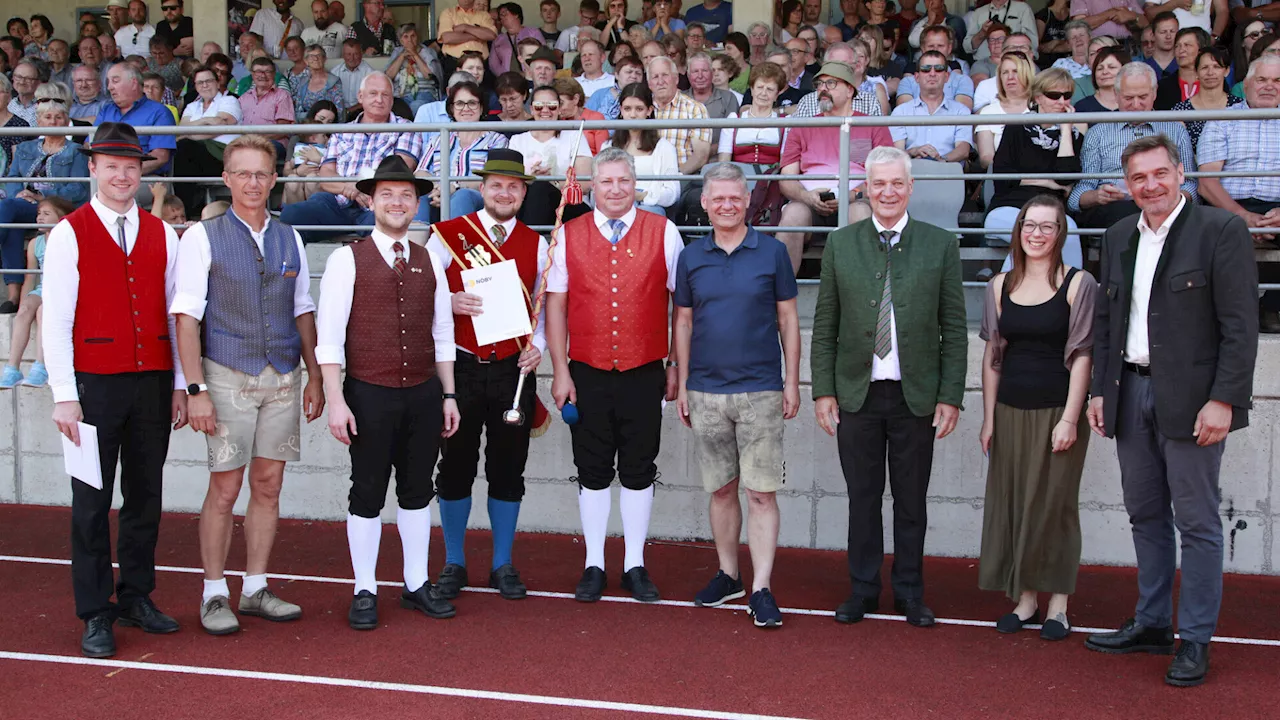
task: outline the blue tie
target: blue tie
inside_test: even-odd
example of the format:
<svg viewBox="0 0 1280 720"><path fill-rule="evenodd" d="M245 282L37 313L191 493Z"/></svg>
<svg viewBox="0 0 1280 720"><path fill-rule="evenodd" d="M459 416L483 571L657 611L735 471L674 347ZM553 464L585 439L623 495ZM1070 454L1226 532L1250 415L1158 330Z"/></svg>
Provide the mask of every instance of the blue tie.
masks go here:
<svg viewBox="0 0 1280 720"><path fill-rule="evenodd" d="M607 222L612 231L612 235L609 240L611 244L616 245L620 240L625 228L624 222L619 219L612 219Z"/></svg>

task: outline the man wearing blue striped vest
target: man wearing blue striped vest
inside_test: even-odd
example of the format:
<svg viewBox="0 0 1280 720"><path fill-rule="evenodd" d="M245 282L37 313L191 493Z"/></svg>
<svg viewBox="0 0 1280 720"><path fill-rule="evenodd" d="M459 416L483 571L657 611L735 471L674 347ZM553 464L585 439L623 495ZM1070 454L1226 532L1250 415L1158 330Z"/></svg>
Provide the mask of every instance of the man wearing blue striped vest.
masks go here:
<svg viewBox="0 0 1280 720"><path fill-rule="evenodd" d="M201 553L205 574L201 613L202 627L211 634L222 635L239 631L239 623L230 606L230 594L224 574L233 526L233 510L248 465L250 496L244 524L248 558L238 611L276 622L299 619L302 608L279 598L267 587L266 570L279 513L279 498L286 462L300 459L299 405L304 403L308 423L323 413L322 379L315 360L316 327L307 260L300 236L291 227L269 217L265 206L276 180L274 148L268 139L246 134L225 148L223 180L232 191L232 207L225 215L193 226L179 248L177 292L170 310L176 317L179 354L188 382L189 407L194 408L192 429L207 434L210 482L200 519ZM300 361L306 363L308 382L302 389Z"/></svg>

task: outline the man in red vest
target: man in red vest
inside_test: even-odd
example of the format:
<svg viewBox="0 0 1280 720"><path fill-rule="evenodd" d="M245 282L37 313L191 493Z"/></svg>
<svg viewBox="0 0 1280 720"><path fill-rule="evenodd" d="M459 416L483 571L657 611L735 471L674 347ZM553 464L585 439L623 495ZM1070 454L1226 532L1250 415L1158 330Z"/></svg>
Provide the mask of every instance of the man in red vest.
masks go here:
<svg viewBox="0 0 1280 720"><path fill-rule="evenodd" d="M452 437L459 425L453 373L455 354L453 318L447 279L440 264L425 248L410 242L407 235L421 196L431 192L432 182L415 177L403 158L393 155L383 160L372 178L359 181L356 189L371 197L376 225L371 238L333 251L326 263L318 309L316 358L322 369L330 432L350 449L352 483L346 527L356 586L347 621L354 630L370 630L378 626L376 567L382 527L380 517L393 467L396 473L397 523L402 545L405 584L399 603L435 618L451 618L456 610L427 580L432 474L441 437ZM345 383L340 376L343 363L347 370Z"/></svg>
<svg viewBox="0 0 1280 720"><path fill-rule="evenodd" d="M574 595L578 601L597 602L605 586L604 541L611 508L610 488L616 468L622 487L619 501L625 541L623 588L644 603L661 599L644 566L643 551L651 512L664 399L675 400L677 379L668 319L682 239L670 220L635 208L635 174L633 157L621 149L606 148L593 160L592 185L597 209L566 223L556 237L548 279L547 342L554 366L552 393L558 408L569 402L577 404L581 421L571 426L574 459L578 472L580 510L587 553L585 571Z"/></svg>
<svg viewBox="0 0 1280 720"><path fill-rule="evenodd" d="M445 446L436 479L447 559L437 585L442 596L452 600L468 582L464 545L482 432L487 434L485 467L488 490L487 508L494 541L489 585L507 599L522 599L527 591L512 563L512 546L524 489L524 474L536 404L536 382L530 379L523 384L519 403L524 419L518 426L505 423L504 414L512 408L519 375L536 371L546 344L543 321L535 318L533 338L518 338L481 346L471 319L484 313L480 296L463 291L462 271L505 261L515 262L529 314L547 263L547 241L516 218L533 177L525 173L523 155L516 150L492 149L480 174L484 208L478 212L435 224L427 248L444 267L452 297L458 358L455 370L462 421L458 432Z"/></svg>
<svg viewBox="0 0 1280 720"><path fill-rule="evenodd" d="M158 610L149 597L155 586L155 554L161 511L161 487L170 431L186 425L186 383L177 360L173 318L166 311L175 294L178 237L172 228L134 204L144 161L154 160L141 149L135 130L125 123L102 123L87 154L98 189L92 200L62 220L49 234L44 265L44 351L55 403L53 419L61 433L80 446L82 422L96 428L102 475L102 488L72 480L72 572L77 615L86 622L81 651L90 658L115 655L114 621L153 633L176 633L179 624ZM122 467L117 555L120 566L119 582L113 584L109 518L117 459Z"/></svg>

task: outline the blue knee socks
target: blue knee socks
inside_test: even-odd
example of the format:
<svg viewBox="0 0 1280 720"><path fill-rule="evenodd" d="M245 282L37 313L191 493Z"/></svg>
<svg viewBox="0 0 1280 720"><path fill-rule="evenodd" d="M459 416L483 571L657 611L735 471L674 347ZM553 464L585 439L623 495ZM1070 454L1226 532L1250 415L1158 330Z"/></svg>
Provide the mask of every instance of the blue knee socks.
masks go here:
<svg viewBox="0 0 1280 720"><path fill-rule="evenodd" d="M487 504L493 539L493 547L492 570L512 562L512 550L521 502L502 501L490 497Z"/></svg>
<svg viewBox="0 0 1280 720"><path fill-rule="evenodd" d="M446 564L466 565L465 552L465 536L473 499L469 496L459 500L439 500L439 508L446 550Z"/></svg>

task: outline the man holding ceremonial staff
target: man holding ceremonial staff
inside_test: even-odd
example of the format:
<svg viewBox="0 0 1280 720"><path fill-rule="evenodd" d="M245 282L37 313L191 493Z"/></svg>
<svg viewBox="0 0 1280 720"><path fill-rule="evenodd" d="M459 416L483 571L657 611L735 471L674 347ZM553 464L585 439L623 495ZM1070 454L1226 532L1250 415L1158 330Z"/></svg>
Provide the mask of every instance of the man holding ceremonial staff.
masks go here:
<svg viewBox="0 0 1280 720"><path fill-rule="evenodd" d="M347 621L354 630L372 630L378 625L376 567L382 528L380 517L393 467L396 473L397 524L402 542L405 584L400 605L437 618L453 617L455 609L427 580L432 475L440 440L456 432L459 421L453 374L455 349L448 283L440 263L424 248L408 241L408 230L421 196L430 192L432 182L415 177L403 159L393 155L383 160L374 176L357 183L359 191L371 196L376 225L371 238L337 250L329 257L321 285L316 356L322 370L331 433L350 448L352 475L347 530L356 588ZM344 362L348 372L344 383L340 376Z"/></svg>
<svg viewBox="0 0 1280 720"><path fill-rule="evenodd" d="M493 552L489 584L508 600L525 598L526 589L512 563L512 548L524 486L524 474L536 404L536 382L518 383L521 376L536 371L546 344L543 323L533 317L534 332L531 338L513 338L490 344L480 344L472 319L486 312L479 294L464 292L463 270L509 261L516 262L526 313L532 314L538 285L547 265L547 241L515 218L524 201L527 185L534 178L524 172L524 157L515 150L492 149L480 174L484 209L462 217L434 224L427 248L445 269L454 316L455 339L459 352L455 370L462 419L457 433L445 444L436 480L447 558L437 586L442 597L453 599L468 582L465 553L465 535L472 502L472 487L476 476L482 432L487 434L485 473L488 484L488 513L493 535ZM517 385L522 389L518 401L521 423L513 425L504 420L504 413L512 408Z"/></svg>
<svg viewBox="0 0 1280 720"><path fill-rule="evenodd" d="M578 405L581 421L571 427L574 459L579 475L579 504L587 553L585 571L574 596L581 602L597 602L605 589L604 543L611 506L610 488L616 471L621 483L620 506L626 548L622 586L637 600L654 603L661 597L644 566L643 552L651 512L662 421L662 399L675 400L677 368L670 354L668 311L683 242L674 224L663 217L636 209L634 160L623 149L607 148L595 157L591 174L596 210L567 222L557 234L548 280L547 343L554 365L553 396L560 409L569 401Z"/></svg>

